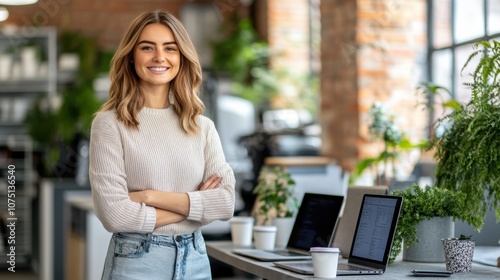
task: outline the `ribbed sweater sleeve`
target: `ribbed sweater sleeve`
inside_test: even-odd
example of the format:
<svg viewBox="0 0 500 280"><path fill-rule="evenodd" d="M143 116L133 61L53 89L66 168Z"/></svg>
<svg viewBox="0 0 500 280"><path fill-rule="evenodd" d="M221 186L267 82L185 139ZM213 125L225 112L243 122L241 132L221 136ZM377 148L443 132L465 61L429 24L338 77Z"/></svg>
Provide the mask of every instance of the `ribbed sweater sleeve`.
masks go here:
<svg viewBox="0 0 500 280"><path fill-rule="evenodd" d="M186 134L180 125L179 118L172 108L162 109L143 108L137 116L139 123L139 129L128 129L117 119L113 111L101 112L94 119L91 130L90 151L90 178L96 214L107 230L114 232L150 232L169 235L176 234L191 233L202 225L207 224L215 220L226 220L232 217L234 212L234 192L235 178L232 170L225 160L219 136L212 121L204 116L199 116L200 132L193 135ZM128 196L129 191L148 190L187 193L190 201L190 209L186 220L154 229L156 217L154 208L131 201ZM223 177L220 188L204 191L197 191L198 185L215 173Z"/></svg>
<svg viewBox="0 0 500 280"><path fill-rule="evenodd" d="M96 116L91 127L90 152L90 162L89 173L96 216L101 220L105 229L111 232L153 232L156 220L156 213L153 207L149 207L144 204L139 204L131 201L128 195L127 176L125 172L123 147L116 123L112 121L115 117L113 112L106 112Z"/></svg>
<svg viewBox="0 0 500 280"><path fill-rule="evenodd" d="M227 163L226 163L220 139L212 121L205 118L201 120L205 123L206 131L204 132L206 136L206 144L203 150L205 161L204 181L208 179L211 175L216 174L220 175L223 179L221 185L218 189L212 191L194 192L189 192L191 205L188 219L199 221L203 224L207 224L216 219L223 220L227 220L233 216L235 200L234 193L234 189L235 181L233 171Z"/></svg>

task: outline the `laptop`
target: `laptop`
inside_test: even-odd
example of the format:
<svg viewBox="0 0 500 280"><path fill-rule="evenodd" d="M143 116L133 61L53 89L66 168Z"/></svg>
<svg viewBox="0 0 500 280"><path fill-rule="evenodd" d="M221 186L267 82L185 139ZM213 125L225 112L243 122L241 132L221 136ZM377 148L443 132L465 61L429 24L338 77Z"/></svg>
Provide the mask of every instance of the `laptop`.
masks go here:
<svg viewBox="0 0 500 280"><path fill-rule="evenodd" d="M386 269L397 223L399 217L401 206L403 201L402 197L385 195L365 194L363 198L353 239L351 249L347 263L338 263L337 275L383 274ZM304 261L282 261L274 262L275 266L303 274L314 275L312 260Z"/></svg>
<svg viewBox="0 0 500 280"><path fill-rule="evenodd" d="M388 194L388 186L349 186L348 188L343 211L341 213L334 238L332 247L336 247L340 249L341 255L344 259L348 259L358 218L361 204L365 194L373 194L384 195Z"/></svg>
<svg viewBox="0 0 500 280"><path fill-rule="evenodd" d="M281 249L268 250L250 249L234 249L233 253L263 261L275 261L311 259L311 255L309 251L311 247L326 246L331 243L341 208L343 203L344 197L335 195L312 193L305 193L295 220L293 228L286 247Z"/></svg>

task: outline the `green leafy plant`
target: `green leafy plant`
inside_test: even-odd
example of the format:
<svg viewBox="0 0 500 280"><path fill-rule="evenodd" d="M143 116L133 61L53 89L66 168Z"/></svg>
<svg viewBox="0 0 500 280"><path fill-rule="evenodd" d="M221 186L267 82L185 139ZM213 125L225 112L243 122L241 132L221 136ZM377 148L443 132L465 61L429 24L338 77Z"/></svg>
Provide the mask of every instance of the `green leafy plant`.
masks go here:
<svg viewBox="0 0 500 280"><path fill-rule="evenodd" d="M313 115L317 115L319 90L319 79L309 74L298 74L283 68L269 68L269 59L271 55L279 57L279 53L272 52L268 43L260 39L250 20L245 18L235 19L229 27L222 32L229 34L223 39L212 43L213 50L212 65L213 69L219 74L231 78L231 92L240 97L250 101L264 110L270 107L283 108L305 109ZM284 97L287 90L292 93Z"/></svg>
<svg viewBox="0 0 500 280"><path fill-rule="evenodd" d="M259 38L249 18L237 19L236 24L231 26L233 30L224 30L229 35L224 39L213 43L213 61L212 65L215 71L228 74L232 80L232 90L239 96L257 104L261 103L277 93L278 87L276 81L276 74L271 72L268 67L268 60L270 53L268 44Z"/></svg>
<svg viewBox="0 0 500 280"><path fill-rule="evenodd" d="M80 63L75 78L65 85L58 85L63 90L57 97L53 97L49 100L44 96L38 97L32 108L25 118L24 122L28 132L44 152L44 163L47 173L60 160L62 147L70 144L77 137L88 134L93 115L101 105L94 92L93 83L99 72L109 70L109 53L100 50L94 40L78 33L70 32L63 32L59 38L62 53L74 53L79 55Z"/></svg>
<svg viewBox="0 0 500 280"><path fill-rule="evenodd" d="M465 235L461 234L458 238L458 240L471 240L472 236L473 235Z"/></svg>
<svg viewBox="0 0 500 280"><path fill-rule="evenodd" d="M371 120L369 127L369 131L374 141L378 141L383 143L383 149L379 154L373 157L367 157L358 162L354 170L350 180L351 184L369 168L373 167L376 174L377 184L384 184L386 180L396 175L397 172L395 168L401 159L403 153L412 149L425 147L426 141L418 143L412 143L398 127L395 121L396 117L390 113L379 103L374 103L368 113Z"/></svg>
<svg viewBox="0 0 500 280"><path fill-rule="evenodd" d="M256 200L258 203L257 214L264 216L264 223L275 217L293 217L298 208L299 204L297 199L294 194L294 190L295 182L292 178L290 173L283 166L268 167L264 166L261 170L259 174L257 186L254 188L253 193L256 194Z"/></svg>
<svg viewBox="0 0 500 280"><path fill-rule="evenodd" d="M391 195L399 196L403 197L403 202L399 220L397 225L394 239L390 254L389 262L393 263L396 258L401 252L403 243L406 248L419 241L416 235L417 230L416 225L425 220L429 220L435 217L451 217L453 221L460 220L469 224L475 228L479 227L483 221L471 213L464 211L467 201L467 195L463 192L428 186L424 187L415 184L405 189L391 191Z"/></svg>
<svg viewBox="0 0 500 280"><path fill-rule="evenodd" d="M467 202L462 211L471 215L476 219L484 221L487 209L494 209L498 223L500 219L500 84L499 80L500 70L500 44L497 40L479 42L474 45L474 50L468 58L462 69L462 74L468 66L477 63L471 74L472 82L463 84L471 91L471 99L437 121L436 124L446 128L441 136L432 138L427 148L435 150L435 158L437 162L436 177L436 186L454 191L459 191L465 194ZM482 229L483 221L478 229Z"/></svg>

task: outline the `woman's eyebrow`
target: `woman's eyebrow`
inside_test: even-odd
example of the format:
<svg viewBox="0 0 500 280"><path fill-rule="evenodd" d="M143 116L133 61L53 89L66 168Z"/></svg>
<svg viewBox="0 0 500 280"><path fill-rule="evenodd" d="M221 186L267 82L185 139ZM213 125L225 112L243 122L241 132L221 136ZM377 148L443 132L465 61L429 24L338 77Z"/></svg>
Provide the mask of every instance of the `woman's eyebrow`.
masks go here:
<svg viewBox="0 0 500 280"><path fill-rule="evenodd" d="M140 41L138 44L144 44L142 43L156 45L156 43L151 41L145 40ZM170 42L164 42L163 45L176 44L176 42L174 41Z"/></svg>

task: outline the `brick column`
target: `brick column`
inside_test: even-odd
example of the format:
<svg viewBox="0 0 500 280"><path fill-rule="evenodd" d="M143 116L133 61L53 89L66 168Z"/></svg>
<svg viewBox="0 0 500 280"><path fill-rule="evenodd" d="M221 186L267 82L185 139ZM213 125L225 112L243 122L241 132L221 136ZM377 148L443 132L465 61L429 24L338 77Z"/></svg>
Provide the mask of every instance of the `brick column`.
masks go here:
<svg viewBox="0 0 500 280"><path fill-rule="evenodd" d="M267 0L268 29L267 32L269 45L274 54L270 61L271 69L278 70L284 69L293 73L300 74L309 73L309 63L310 65L309 54L309 0Z"/></svg>
<svg viewBox="0 0 500 280"><path fill-rule="evenodd" d="M426 114L421 107L417 108L417 95L415 89L418 83L425 78L422 72L425 59L425 0L359 0L353 1L331 0L321 2L321 54L321 111L320 115L323 143L322 154L336 159L344 169L352 170L360 158L380 153L380 146L373 144L369 138L366 112L375 101L380 102L399 117L400 126L414 141L425 136Z"/></svg>

